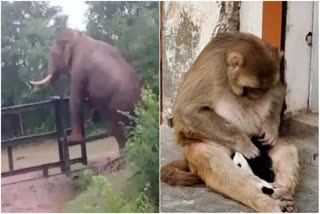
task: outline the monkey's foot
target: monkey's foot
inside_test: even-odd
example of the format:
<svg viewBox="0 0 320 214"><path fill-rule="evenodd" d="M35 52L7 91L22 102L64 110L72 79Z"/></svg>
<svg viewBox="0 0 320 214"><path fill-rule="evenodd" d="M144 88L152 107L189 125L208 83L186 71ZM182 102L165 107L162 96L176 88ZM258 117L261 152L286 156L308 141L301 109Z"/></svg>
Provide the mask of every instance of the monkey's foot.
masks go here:
<svg viewBox="0 0 320 214"><path fill-rule="evenodd" d="M292 194L290 194L288 188L277 185L279 184L274 184L274 192L271 196L271 197L279 202L280 207L283 212L297 212L297 208L296 208L294 199Z"/></svg>
<svg viewBox="0 0 320 214"><path fill-rule="evenodd" d="M84 141L84 137L83 136L79 134L75 134L71 133L68 137L68 139L67 137L68 142L72 143L70 142L75 143L82 142Z"/></svg>
<svg viewBox="0 0 320 214"><path fill-rule="evenodd" d="M292 198L282 197L278 199L277 202L279 205L282 212L297 212L296 204L294 200Z"/></svg>

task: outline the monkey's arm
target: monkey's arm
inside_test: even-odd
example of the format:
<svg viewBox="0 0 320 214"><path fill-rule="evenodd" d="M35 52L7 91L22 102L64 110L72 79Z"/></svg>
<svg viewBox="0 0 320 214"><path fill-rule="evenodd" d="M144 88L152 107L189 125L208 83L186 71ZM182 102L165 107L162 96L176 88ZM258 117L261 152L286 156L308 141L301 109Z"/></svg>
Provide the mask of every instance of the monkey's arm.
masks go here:
<svg viewBox="0 0 320 214"><path fill-rule="evenodd" d="M259 151L251 141L248 136L241 132L241 130L231 124L214 112L214 110L208 106L199 104L199 102L193 102L186 105L180 105L184 107L175 107L174 112L173 118L179 122L193 133L200 134L198 135L203 136L204 139L208 139L214 141L230 148L231 149L239 152L248 158L253 158L259 155Z"/></svg>
<svg viewBox="0 0 320 214"><path fill-rule="evenodd" d="M281 112L285 97L285 91L284 87L279 84L274 88L273 88L271 92L273 96L273 98L271 106L268 117L266 119L263 124L259 135L264 137L263 138L258 140L264 145L272 145L275 143L278 136L280 123L280 118Z"/></svg>

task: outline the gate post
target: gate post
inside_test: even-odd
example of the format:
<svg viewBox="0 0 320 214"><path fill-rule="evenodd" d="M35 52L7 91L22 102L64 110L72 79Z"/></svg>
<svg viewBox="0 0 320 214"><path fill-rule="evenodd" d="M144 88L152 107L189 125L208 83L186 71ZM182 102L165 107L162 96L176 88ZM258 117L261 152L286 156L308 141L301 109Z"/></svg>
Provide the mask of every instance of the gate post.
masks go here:
<svg viewBox="0 0 320 214"><path fill-rule="evenodd" d="M80 147L81 145L81 153L82 163L85 165L87 165L87 155L86 146L85 131L85 127L84 129L85 124L83 121L82 126L82 131L84 138L83 142L82 140Z"/></svg>
<svg viewBox="0 0 320 214"><path fill-rule="evenodd" d="M61 171L66 173L68 176L70 172L70 164L69 151L67 143L67 135L65 131L63 116L63 98L62 98L58 96L55 96L50 98L54 101L55 111L56 127L58 143L59 154L59 158L61 163L60 165Z"/></svg>
<svg viewBox="0 0 320 214"><path fill-rule="evenodd" d="M13 171L14 169L13 156L12 151L12 147L10 144L7 148L8 157L9 167L9 171Z"/></svg>
<svg viewBox="0 0 320 214"><path fill-rule="evenodd" d="M59 157L59 161L62 162L64 161L63 148L63 135L61 127L61 113L59 110L59 97L55 96L56 97L51 97L51 99L54 103L55 117L56 127L57 137L58 145ZM65 172L65 169L64 164L60 164L61 172Z"/></svg>

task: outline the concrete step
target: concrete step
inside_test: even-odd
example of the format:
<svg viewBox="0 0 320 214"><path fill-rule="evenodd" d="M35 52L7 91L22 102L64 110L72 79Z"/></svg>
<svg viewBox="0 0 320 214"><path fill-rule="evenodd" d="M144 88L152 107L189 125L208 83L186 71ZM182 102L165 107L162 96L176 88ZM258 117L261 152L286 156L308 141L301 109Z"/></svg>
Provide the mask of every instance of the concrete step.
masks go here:
<svg viewBox="0 0 320 214"><path fill-rule="evenodd" d="M280 136L284 137L288 142L293 144L297 146L299 153L299 157L300 163L313 165L318 166L318 147L319 149L318 140L319 136L318 131L318 114L310 113L306 112L301 114L287 117L281 124L280 132Z"/></svg>
<svg viewBox="0 0 320 214"><path fill-rule="evenodd" d="M318 114L312 113L306 113L308 112L297 115L289 116L287 116L282 122L280 128L280 134L283 136L294 136L300 138L311 137L309 136L317 137L318 135L318 122L319 118Z"/></svg>

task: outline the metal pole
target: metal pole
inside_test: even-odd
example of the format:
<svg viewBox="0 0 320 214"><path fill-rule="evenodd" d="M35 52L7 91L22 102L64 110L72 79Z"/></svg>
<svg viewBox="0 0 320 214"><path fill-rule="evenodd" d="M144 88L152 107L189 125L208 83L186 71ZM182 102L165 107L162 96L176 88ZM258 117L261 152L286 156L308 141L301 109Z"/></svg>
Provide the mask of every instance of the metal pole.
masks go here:
<svg viewBox="0 0 320 214"><path fill-rule="evenodd" d="M85 165L87 165L87 153L86 146L85 131L85 127L84 129L85 124L83 123L85 123L83 119L82 127L82 131L84 139L81 143L81 149L82 163Z"/></svg>
<svg viewBox="0 0 320 214"><path fill-rule="evenodd" d="M19 120L20 128L21 132L20 132L23 137L24 135L24 131L23 124L21 116L21 112L19 112L18 116L19 114Z"/></svg>
<svg viewBox="0 0 320 214"><path fill-rule="evenodd" d="M13 157L12 150L12 146L8 146L7 148L8 158L9 167L9 171L13 171L14 169Z"/></svg>
<svg viewBox="0 0 320 214"><path fill-rule="evenodd" d="M70 174L70 163L69 148L68 144L67 135L65 127L64 118L61 116L66 115L64 113L64 108L63 101L64 101L63 97L59 97L59 110L61 117L60 116L61 127L63 135L63 141L62 145L63 145L65 168L65 172L68 177Z"/></svg>
<svg viewBox="0 0 320 214"><path fill-rule="evenodd" d="M59 104L60 100L59 97L52 97L51 99L53 100L54 104L55 116L56 126L57 136L58 146L59 156L59 160L62 161L64 160L63 141L63 131L61 125L61 113L59 109ZM61 172L65 172L65 168L64 164L61 164L60 169L61 167Z"/></svg>
<svg viewBox="0 0 320 214"><path fill-rule="evenodd" d="M60 161L63 160L64 164L64 166L61 165L61 170L67 174L65 175L70 175L70 162L69 151L68 147L67 136L64 125L63 114L64 107L63 109L63 98L62 98L58 96L55 96L51 98L55 101L56 109L56 122L58 137L59 138L58 141L60 146L59 147L59 153ZM61 158L62 156L62 160Z"/></svg>

